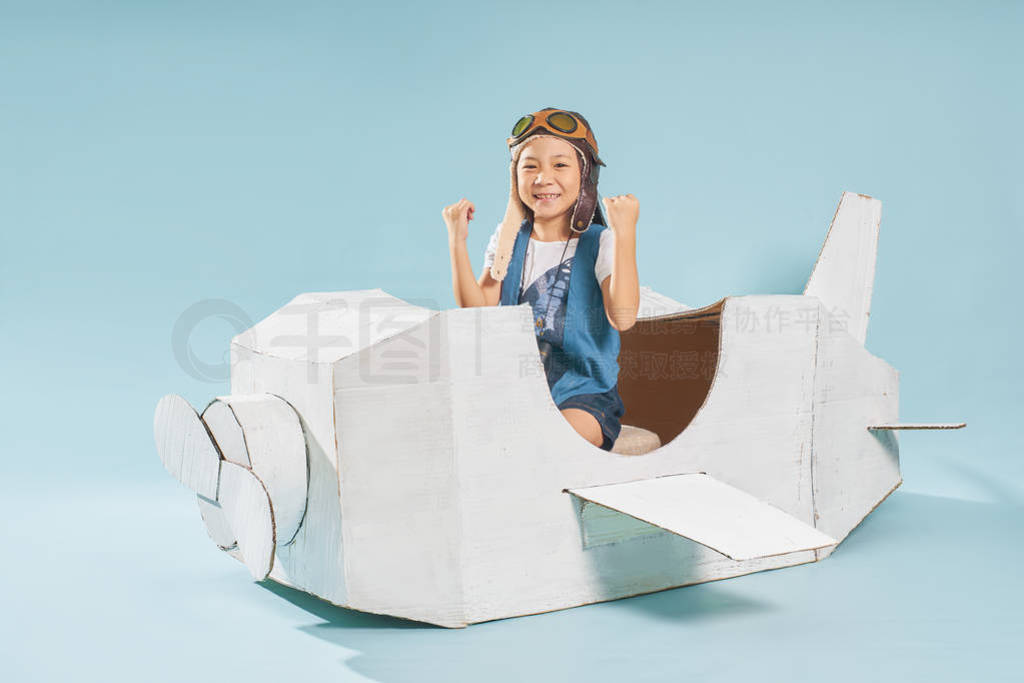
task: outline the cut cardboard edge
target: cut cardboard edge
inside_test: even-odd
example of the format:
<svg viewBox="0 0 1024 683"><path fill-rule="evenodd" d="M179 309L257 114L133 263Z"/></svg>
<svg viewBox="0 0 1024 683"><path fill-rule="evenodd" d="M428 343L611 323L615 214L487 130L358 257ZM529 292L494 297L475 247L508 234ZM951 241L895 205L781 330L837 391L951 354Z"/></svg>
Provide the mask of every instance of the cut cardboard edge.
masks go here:
<svg viewBox="0 0 1024 683"><path fill-rule="evenodd" d="M871 425L866 428L869 430L945 430L960 429L966 427L966 422L960 422L958 423L896 423Z"/></svg>

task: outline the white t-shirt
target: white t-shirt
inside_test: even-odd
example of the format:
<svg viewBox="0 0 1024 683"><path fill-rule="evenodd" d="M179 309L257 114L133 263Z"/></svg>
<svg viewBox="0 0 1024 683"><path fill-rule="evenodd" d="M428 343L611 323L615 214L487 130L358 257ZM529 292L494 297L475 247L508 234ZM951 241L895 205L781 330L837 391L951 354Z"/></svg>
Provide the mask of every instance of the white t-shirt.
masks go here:
<svg viewBox="0 0 1024 683"><path fill-rule="evenodd" d="M544 242L531 238L528 243L524 264L523 290L528 289L534 281L559 264L565 249L564 260L568 260L574 256L579 241L578 237L571 238L566 249L566 241ZM614 234L611 228L606 228L601 232L598 253L595 265L595 273L599 286L612 274L614 255ZM484 255L484 268L488 269L493 263L501 225L499 224L490 239Z"/></svg>

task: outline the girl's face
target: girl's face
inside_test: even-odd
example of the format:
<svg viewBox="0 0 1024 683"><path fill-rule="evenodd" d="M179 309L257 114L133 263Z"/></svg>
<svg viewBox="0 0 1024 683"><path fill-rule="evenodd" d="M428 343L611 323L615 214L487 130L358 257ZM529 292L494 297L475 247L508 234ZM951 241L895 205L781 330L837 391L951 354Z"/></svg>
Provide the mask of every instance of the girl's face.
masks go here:
<svg viewBox="0 0 1024 683"><path fill-rule="evenodd" d="M576 148L562 139L551 137L538 137L525 145L519 157L517 165L517 182L520 199L534 212L534 218L553 219L570 212L576 203L580 188L580 168Z"/></svg>

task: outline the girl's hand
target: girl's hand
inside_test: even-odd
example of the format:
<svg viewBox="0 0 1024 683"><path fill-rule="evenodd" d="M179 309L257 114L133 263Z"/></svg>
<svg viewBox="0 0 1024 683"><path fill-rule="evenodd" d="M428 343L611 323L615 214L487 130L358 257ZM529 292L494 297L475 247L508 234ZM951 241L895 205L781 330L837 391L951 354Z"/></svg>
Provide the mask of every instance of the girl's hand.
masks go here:
<svg viewBox="0 0 1024 683"><path fill-rule="evenodd" d="M460 201L448 206L444 207L442 214L448 230L450 242L465 241L468 235L468 221L472 220L475 209L474 205L468 200L464 198Z"/></svg>
<svg viewBox="0 0 1024 683"><path fill-rule="evenodd" d="M635 236L636 225L638 218L638 201L633 194L625 194L602 199L605 208L605 212L610 225L617 237L630 235Z"/></svg>

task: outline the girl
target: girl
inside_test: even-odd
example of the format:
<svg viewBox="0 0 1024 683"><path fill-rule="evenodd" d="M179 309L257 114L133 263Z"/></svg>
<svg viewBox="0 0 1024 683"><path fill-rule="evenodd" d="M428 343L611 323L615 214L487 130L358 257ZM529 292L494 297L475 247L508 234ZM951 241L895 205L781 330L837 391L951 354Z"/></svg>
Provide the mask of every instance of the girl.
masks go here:
<svg viewBox="0 0 1024 683"><path fill-rule="evenodd" d="M617 391L619 331L629 329L635 322L639 301L635 248L638 202L631 193L602 200L609 219L607 223L596 203L600 161L596 140L586 120L577 112L548 108L520 118L507 141L511 152L509 203L503 220L491 237L480 278L475 280L466 247L469 223L476 207L465 199L444 208L443 215L448 230L454 295L459 307L531 304L538 345L554 402L579 434L604 450L610 451L620 431L624 407Z"/></svg>

